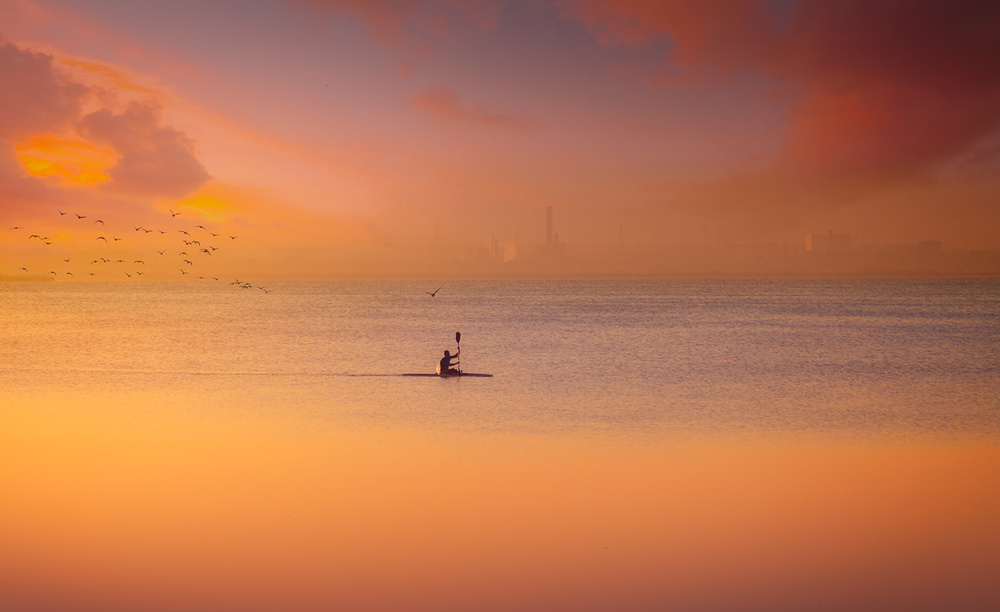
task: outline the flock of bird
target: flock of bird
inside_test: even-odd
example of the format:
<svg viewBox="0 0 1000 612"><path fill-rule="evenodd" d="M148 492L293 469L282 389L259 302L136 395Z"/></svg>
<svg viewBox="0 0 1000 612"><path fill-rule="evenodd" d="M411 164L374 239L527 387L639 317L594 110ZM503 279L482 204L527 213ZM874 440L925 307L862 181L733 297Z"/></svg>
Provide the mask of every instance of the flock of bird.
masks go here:
<svg viewBox="0 0 1000 612"><path fill-rule="evenodd" d="M90 215L58 210L59 217L68 217L77 230L72 241L63 239L71 235L60 229L57 239L41 233L30 233L26 239L30 241L38 240L39 247L63 252L49 270L29 270L28 266L20 266L14 273L36 276L43 275L59 279L72 279L81 276L109 279L138 279L147 272L146 252L153 258L158 271L181 278L189 276L202 280L219 281L219 277L208 273L197 275L194 270L211 269L212 259L219 257L216 253L224 248L215 245L238 240L238 236L215 232L200 224L179 226L182 220L172 221L184 213L169 210L173 229L166 230L130 225L132 235L127 239L129 229L121 228L122 232L111 232L107 223L101 218L90 219ZM228 284L245 289L255 288L270 294L268 289L237 280ZM24 234L30 231L21 226L13 226L7 231ZM79 244L93 237L93 249ZM76 255L64 259L67 250L73 251ZM85 258L80 255L92 253L98 253Z"/></svg>

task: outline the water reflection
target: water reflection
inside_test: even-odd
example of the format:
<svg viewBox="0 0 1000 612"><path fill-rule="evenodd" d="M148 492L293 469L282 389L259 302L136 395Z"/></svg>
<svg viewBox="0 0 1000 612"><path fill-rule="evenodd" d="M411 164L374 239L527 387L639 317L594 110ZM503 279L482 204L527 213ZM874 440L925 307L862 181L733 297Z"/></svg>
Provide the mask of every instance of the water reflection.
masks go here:
<svg viewBox="0 0 1000 612"><path fill-rule="evenodd" d="M55 392L16 398L19 410L0 413L0 540L0 603L6 609L134 610L139 609L336 609L369 610L651 609L696 610L994 609L1000 601L994 578L1000 567L1000 447L981 444L870 444L816 439L791 443L764 435L672 441L635 436L629 439L466 433L436 434L423 429L319 429L294 419L212 417L178 410L173 398L126 405L99 394L73 400Z"/></svg>

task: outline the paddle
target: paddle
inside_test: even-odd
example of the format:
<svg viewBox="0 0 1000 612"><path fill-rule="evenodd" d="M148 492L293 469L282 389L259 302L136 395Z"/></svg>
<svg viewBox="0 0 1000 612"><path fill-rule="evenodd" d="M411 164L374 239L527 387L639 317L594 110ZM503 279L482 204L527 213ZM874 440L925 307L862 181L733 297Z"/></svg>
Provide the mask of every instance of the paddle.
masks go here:
<svg viewBox="0 0 1000 612"><path fill-rule="evenodd" d="M458 346L458 350L456 354L456 365L459 372L461 374L460 359L460 345L461 333L456 331L455 339Z"/></svg>

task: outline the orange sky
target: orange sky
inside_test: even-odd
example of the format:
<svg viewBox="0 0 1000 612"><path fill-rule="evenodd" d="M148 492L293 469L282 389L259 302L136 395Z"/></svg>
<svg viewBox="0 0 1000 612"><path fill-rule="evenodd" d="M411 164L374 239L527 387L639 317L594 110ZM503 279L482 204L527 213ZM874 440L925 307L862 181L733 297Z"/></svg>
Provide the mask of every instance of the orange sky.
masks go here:
<svg viewBox="0 0 1000 612"><path fill-rule="evenodd" d="M709 236L723 243L803 243L805 234L830 231L854 235L855 244L903 244L936 239L947 248L1000 249L1000 38L1000 9L983 2L828 2L715 0L710 2L425 0L419 2L314 0L226 3L0 0L0 277L20 273L112 277L94 259L159 259L149 276L180 279L182 265L207 274L258 274L278 279L377 275L404 261L409 275L433 277L449 262L496 241L509 261L544 241L545 208L555 208L560 241L573 246L628 241L688 245ZM197 231L218 251L183 265L181 231ZM239 236L226 243L211 240L211 233Z"/></svg>

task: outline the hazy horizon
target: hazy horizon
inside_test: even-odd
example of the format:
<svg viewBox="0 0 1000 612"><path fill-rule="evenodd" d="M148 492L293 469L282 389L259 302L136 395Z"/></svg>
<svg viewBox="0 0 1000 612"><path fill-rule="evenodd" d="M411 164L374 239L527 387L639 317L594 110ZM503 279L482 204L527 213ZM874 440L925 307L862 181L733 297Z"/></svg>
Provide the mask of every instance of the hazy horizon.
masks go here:
<svg viewBox="0 0 1000 612"><path fill-rule="evenodd" d="M182 229L240 237L211 244L216 270L275 278L456 275L471 251L503 249L508 276L587 275L700 274L664 262L606 269L578 258L580 270L551 272L529 263L524 251L546 242L545 214L552 207L560 243L578 248L620 244L638 250L678 245L800 244L806 235L830 232L852 236L854 246L940 242L944 251L1000 249L1000 41L1000 9L972 2L838 3L757 2L659 3L586 1L366 3L314 0L190 4L55 0L1 0L0 10L0 231L0 277L17 277L21 267L86 274L48 264L78 257L92 260L120 251L145 260L162 249L180 266L206 271L207 255L180 260ZM787 275L785 267L759 265L754 274ZM171 232L175 241L155 236L135 227ZM473 268L465 275L495 275Z"/></svg>

